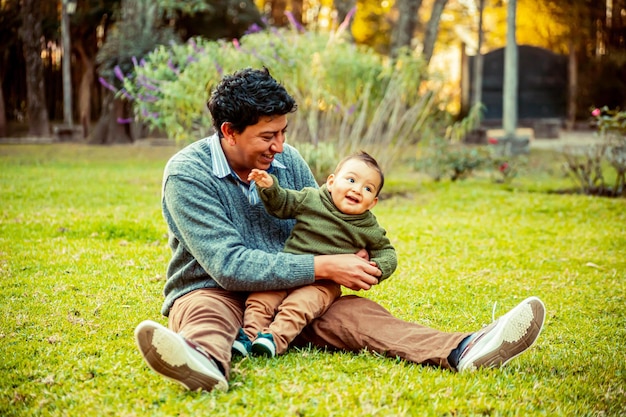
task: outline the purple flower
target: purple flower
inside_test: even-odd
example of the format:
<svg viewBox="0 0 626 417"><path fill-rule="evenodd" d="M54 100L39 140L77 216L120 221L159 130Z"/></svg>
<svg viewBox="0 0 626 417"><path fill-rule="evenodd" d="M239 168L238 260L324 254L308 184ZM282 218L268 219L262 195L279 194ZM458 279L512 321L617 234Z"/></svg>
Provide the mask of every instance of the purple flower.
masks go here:
<svg viewBox="0 0 626 417"><path fill-rule="evenodd" d="M117 89L107 82L103 77L99 77L99 82L106 88L113 92L117 92Z"/></svg>
<svg viewBox="0 0 626 417"><path fill-rule="evenodd" d="M349 25L350 21L356 12L356 6L349 11L349 12L346 16L343 21L338 28L337 33L342 33Z"/></svg>
<svg viewBox="0 0 626 417"><path fill-rule="evenodd" d="M119 80L123 82L125 77L119 65L116 65L114 68L114 73Z"/></svg>
<svg viewBox="0 0 626 417"><path fill-rule="evenodd" d="M145 118L149 118L158 119L159 114L156 112L149 112L147 109L143 108L142 111L142 116Z"/></svg>
<svg viewBox="0 0 626 417"><path fill-rule="evenodd" d="M122 118L118 117L117 119L117 123L120 124L128 124L132 123L133 119L131 118Z"/></svg>
<svg viewBox="0 0 626 417"><path fill-rule="evenodd" d="M130 93L128 93L126 89L122 88L120 91L123 97L131 101L135 99L134 98Z"/></svg>
<svg viewBox="0 0 626 417"><path fill-rule="evenodd" d="M258 25L255 23L253 23L253 24L249 26L245 33L246 34L250 34L257 33L262 31L262 28Z"/></svg>
<svg viewBox="0 0 626 417"><path fill-rule="evenodd" d="M291 25L299 32L304 32L304 29L300 23L296 21L296 20L292 12L288 11L286 11L285 14L287 17Z"/></svg>
<svg viewBox="0 0 626 417"><path fill-rule="evenodd" d="M137 78L137 85L151 91L159 91L159 88L153 84L151 82L145 75L139 75Z"/></svg>
<svg viewBox="0 0 626 417"><path fill-rule="evenodd" d="M138 66L138 62L135 56L131 56L133 57L131 58L134 66L136 67Z"/></svg>
<svg viewBox="0 0 626 417"><path fill-rule="evenodd" d="M170 69L175 73L178 75L180 75L180 71L179 70L173 63L171 58L170 57L167 64Z"/></svg>
<svg viewBox="0 0 626 417"><path fill-rule="evenodd" d="M220 76L222 76L224 72L223 68L216 60L215 62L215 66L217 71Z"/></svg>

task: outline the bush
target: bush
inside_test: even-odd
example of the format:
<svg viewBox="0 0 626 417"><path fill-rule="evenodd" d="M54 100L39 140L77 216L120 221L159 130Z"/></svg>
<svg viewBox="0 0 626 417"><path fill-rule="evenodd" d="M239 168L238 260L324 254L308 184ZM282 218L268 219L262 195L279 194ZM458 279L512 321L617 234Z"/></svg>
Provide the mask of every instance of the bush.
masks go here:
<svg viewBox="0 0 626 417"><path fill-rule="evenodd" d="M169 136L181 142L191 142L212 133L211 120L205 103L210 91L223 75L245 67L267 67L275 78L282 82L298 103L298 111L290 119L289 140L298 146L306 142L316 148L322 141L333 145L336 158L360 149L375 155L384 170L388 170L405 151L407 144L416 144L422 137L422 132L436 130L442 121L433 110L440 107L440 99L433 93L438 87L427 80L423 60L417 55L406 51L392 62L368 49L344 41L336 34L275 30L255 33L231 42L192 39L186 43L159 47L135 66L133 75L126 78L125 89L132 99L137 117L152 126L165 131Z"/></svg>
<svg viewBox="0 0 626 417"><path fill-rule="evenodd" d="M563 155L565 159L563 166L564 170L577 184L582 193L589 195L599 195L621 197L626 196L626 112L617 110L611 110L605 107L601 109L595 108L592 112L601 142L590 146L580 147L568 147L564 149ZM607 174L612 167L614 179L612 186Z"/></svg>

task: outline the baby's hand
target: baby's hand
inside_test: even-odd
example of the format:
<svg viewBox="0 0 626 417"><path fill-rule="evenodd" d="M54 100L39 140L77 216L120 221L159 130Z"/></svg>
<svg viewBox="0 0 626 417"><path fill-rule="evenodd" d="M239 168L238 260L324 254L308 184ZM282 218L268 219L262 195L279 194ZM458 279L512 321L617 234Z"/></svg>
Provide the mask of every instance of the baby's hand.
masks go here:
<svg viewBox="0 0 626 417"><path fill-rule="evenodd" d="M248 181L254 181L260 187L265 188L270 188L273 184L273 178L265 171L257 169L252 169L248 177Z"/></svg>

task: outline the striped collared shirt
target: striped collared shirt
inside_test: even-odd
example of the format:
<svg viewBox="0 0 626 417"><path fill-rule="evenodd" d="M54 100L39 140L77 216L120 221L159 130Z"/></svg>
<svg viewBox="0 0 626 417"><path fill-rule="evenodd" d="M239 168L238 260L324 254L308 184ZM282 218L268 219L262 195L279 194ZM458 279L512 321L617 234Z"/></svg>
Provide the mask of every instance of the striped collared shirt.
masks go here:
<svg viewBox="0 0 626 417"><path fill-rule="evenodd" d="M255 205L260 203L260 199L257 190L255 182L252 181L248 184L241 179L230 166L221 147L220 140L217 134L215 134L208 138L207 138L211 151L212 159L213 173L219 178L224 178L230 175L235 179L240 189L248 199L250 205ZM283 169L286 168L282 163L274 159L272 162L268 172L272 173L274 169L279 168Z"/></svg>

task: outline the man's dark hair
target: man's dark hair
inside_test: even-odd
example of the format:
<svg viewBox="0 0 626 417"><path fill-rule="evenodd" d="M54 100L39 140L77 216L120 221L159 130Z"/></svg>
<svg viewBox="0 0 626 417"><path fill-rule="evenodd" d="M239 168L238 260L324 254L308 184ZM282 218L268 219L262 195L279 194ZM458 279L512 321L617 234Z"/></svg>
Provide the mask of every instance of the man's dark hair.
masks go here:
<svg viewBox="0 0 626 417"><path fill-rule="evenodd" d="M344 164L349 160L355 159L363 161L367 165L377 171L380 177L380 185L377 191L376 196L378 196L384 185L384 175L382 170L375 158L365 152L361 150L342 159L337 165L335 169L335 174L339 171Z"/></svg>
<svg viewBox="0 0 626 417"><path fill-rule="evenodd" d="M246 127L257 123L260 117L282 115L295 111L297 107L295 100L291 97L283 86L271 76L267 68L259 69L246 68L229 75L224 76L212 93L207 105L212 117L214 127L220 137L223 137L220 126L225 122L229 122L235 131L240 133L244 131Z"/></svg>

